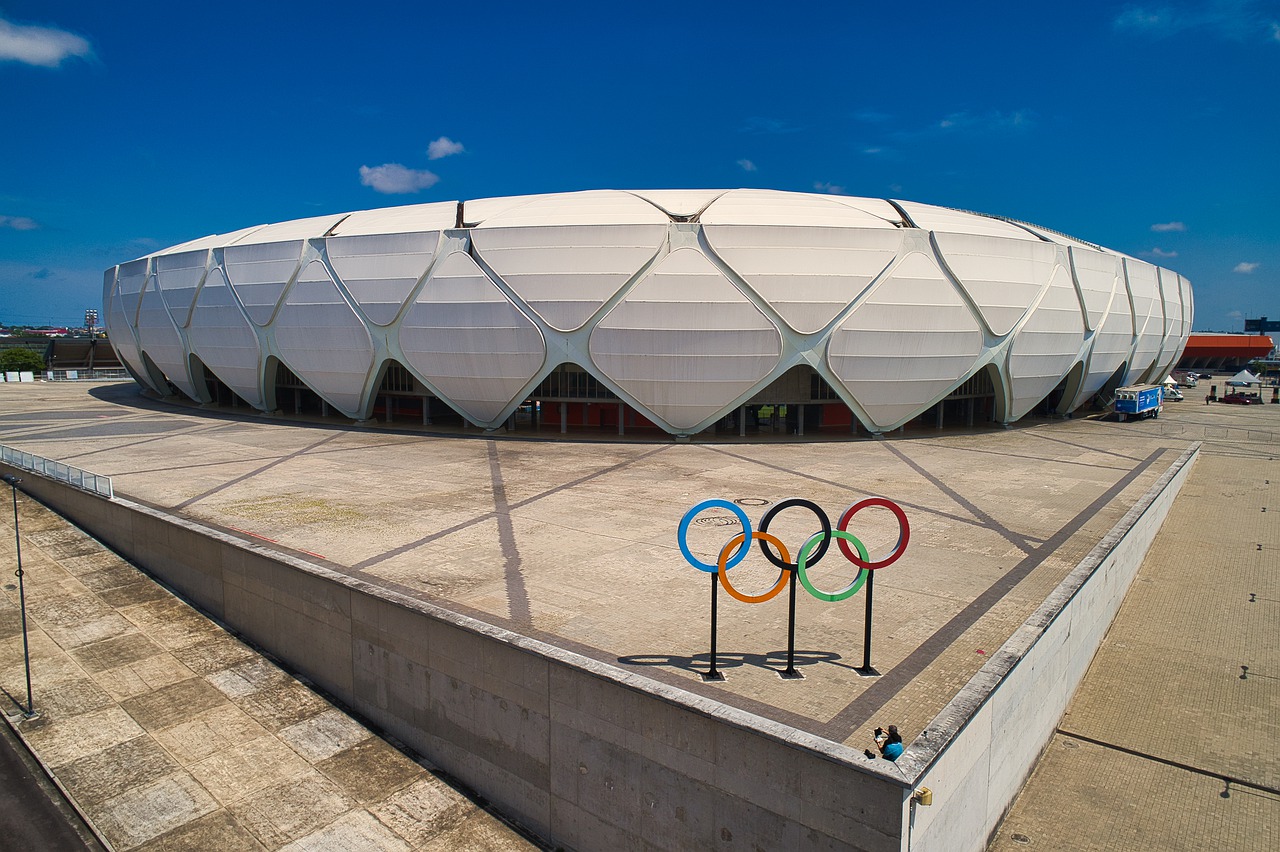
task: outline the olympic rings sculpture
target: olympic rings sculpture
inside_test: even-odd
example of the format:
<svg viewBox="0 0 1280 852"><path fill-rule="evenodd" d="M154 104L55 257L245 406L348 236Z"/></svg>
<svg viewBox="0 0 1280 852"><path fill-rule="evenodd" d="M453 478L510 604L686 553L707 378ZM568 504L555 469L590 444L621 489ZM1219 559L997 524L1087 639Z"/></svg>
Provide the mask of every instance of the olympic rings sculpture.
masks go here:
<svg viewBox="0 0 1280 852"><path fill-rule="evenodd" d="M814 502L800 498L789 498L774 505L763 516L758 530L754 530L746 514L738 505L726 500L713 498L697 503L686 512L678 526L677 539L682 555L689 564L702 571L716 574L722 587L734 598L745 603L763 603L778 595L786 586L793 573L810 595L819 600L834 602L849 598L863 587L871 572L891 565L904 554L910 539L910 529L906 514L900 506L887 498L871 497L854 503L843 512L834 528L827 514ZM698 559L688 547L688 530L694 519L704 511L716 508L730 510L741 524L743 531L732 537L721 549L715 565ZM888 555L878 560L872 560L864 544L847 529L857 513L872 506L888 509L896 518L899 528L898 540ZM780 569L779 579L769 590L757 595L745 594L734 587L728 577L729 570L741 563L750 549L748 541L758 541L762 553L769 562ZM821 528L802 543L794 563L790 552L780 539L768 532L769 525L780 512L792 507L805 508L814 514ZM859 569L857 576L841 589L831 592L820 590L808 576L808 571L826 555L834 538L842 555Z"/></svg>

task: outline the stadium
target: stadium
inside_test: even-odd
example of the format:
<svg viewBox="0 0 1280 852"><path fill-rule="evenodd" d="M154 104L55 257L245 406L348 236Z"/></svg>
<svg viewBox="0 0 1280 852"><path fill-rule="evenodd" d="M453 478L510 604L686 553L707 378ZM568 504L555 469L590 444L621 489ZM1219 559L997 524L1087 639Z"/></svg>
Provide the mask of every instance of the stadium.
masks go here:
<svg viewBox="0 0 1280 852"><path fill-rule="evenodd" d="M1030 414L1067 415L1120 385L1162 379L1178 360L1192 327L1192 292L1186 278L1139 260L1026 222L904 201L742 189L734 190L597 191L423 204L302 219L198 239L106 270L103 294L110 339L136 381L157 394L283 413L395 418L484 429L596 430L690 437L700 433L879 434L910 425L1010 424Z"/></svg>

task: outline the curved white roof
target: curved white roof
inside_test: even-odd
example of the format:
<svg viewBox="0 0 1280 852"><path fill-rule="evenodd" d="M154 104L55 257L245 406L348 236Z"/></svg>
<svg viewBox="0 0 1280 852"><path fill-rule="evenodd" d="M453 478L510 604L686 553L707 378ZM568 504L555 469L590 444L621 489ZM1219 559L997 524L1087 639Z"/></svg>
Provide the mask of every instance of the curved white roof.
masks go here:
<svg viewBox="0 0 1280 852"><path fill-rule="evenodd" d="M1186 345L1193 309L1190 284L1175 273L1039 226L915 202L754 189L710 190L606 190L419 204L268 224L187 242L107 270L103 290L111 341L140 382L162 393L171 385L200 399L206 369L255 407L274 404L274 364L280 361L335 409L358 420L369 417L386 363L396 361L471 422L497 427L560 363L576 363L621 400L674 435L701 431L801 365L815 372L871 432L887 431L919 415L984 371L993 378L1000 420L1017 420L1058 388L1066 388L1057 410L1070 411L1113 380L1164 376Z"/></svg>

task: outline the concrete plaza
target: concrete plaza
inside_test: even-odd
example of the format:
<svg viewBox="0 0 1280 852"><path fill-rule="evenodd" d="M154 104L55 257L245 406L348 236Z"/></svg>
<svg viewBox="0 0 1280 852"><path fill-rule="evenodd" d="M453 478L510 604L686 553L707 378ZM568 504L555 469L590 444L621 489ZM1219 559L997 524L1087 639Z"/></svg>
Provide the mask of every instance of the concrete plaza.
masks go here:
<svg viewBox="0 0 1280 852"><path fill-rule="evenodd" d="M565 443L436 435L385 427L345 429L182 409L142 399L131 385L0 386L0 442L112 476L118 494L318 561L330 569L415 597L861 750L875 724L897 723L909 740L926 735L933 718L1095 544L1193 441L1221 442L1249 456L1276 443L1277 409L1198 405L1195 394L1158 420L1122 424L1093 421L1031 421L1008 431L946 431L859 442ZM804 680L779 678L786 644L786 596L752 607L720 595L719 647L726 681L707 684L707 577L680 558L674 527L691 504L711 496L737 501L756 522L766 506L793 495L812 499L832 514L865 495L886 495L907 509L913 538L905 557L877 574L874 663L884 676L863 678L861 595L841 604L821 603L802 593L797 601L797 662ZM898 531L887 512L860 513L851 528L877 554L891 545ZM689 543L702 559L712 559L730 531L712 514L693 526ZM793 550L811 530L812 519L792 510L770 528ZM758 555L732 572L741 587L757 592L776 576ZM834 551L814 577L828 589L850 578Z"/></svg>

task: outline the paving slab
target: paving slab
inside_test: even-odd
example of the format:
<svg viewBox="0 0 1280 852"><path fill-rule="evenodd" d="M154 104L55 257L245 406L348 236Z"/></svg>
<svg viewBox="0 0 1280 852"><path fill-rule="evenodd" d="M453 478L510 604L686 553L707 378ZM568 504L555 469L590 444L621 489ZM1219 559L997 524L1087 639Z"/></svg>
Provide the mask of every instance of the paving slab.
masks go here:
<svg viewBox="0 0 1280 852"><path fill-rule="evenodd" d="M16 590L6 587L0 605L6 629L0 643L0 684L6 693L5 716L99 837L115 850L429 849L451 845L463 824L474 825L468 848L500 850L535 849L525 838L447 784L424 763L413 760L45 508L24 498L19 505L31 645L35 718L24 718L17 704L26 697ZM82 613L111 613L121 630L105 637L64 629ZM12 515L0 514L0 565L12 564L15 556ZM112 597L112 590L147 586L145 593ZM107 572L121 582L111 584L83 582ZM72 571L61 565L59 553L75 553Z"/></svg>

